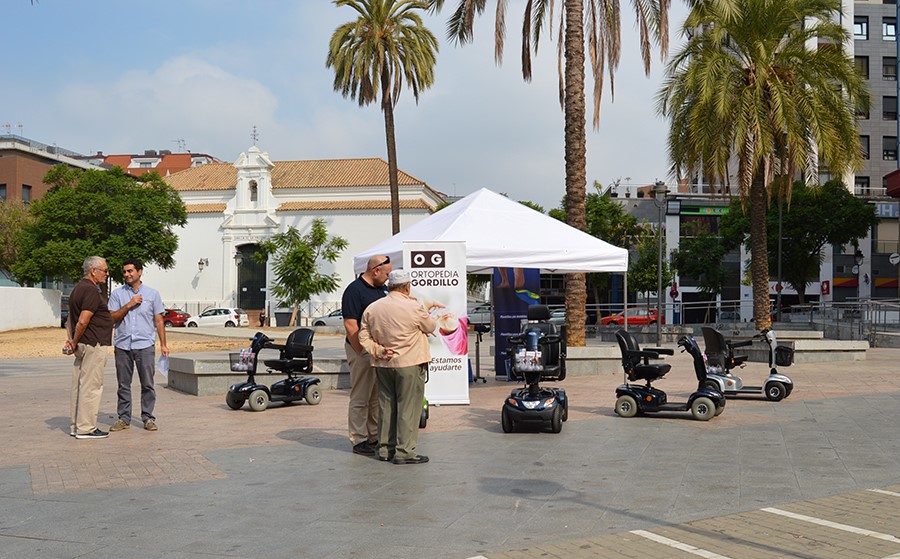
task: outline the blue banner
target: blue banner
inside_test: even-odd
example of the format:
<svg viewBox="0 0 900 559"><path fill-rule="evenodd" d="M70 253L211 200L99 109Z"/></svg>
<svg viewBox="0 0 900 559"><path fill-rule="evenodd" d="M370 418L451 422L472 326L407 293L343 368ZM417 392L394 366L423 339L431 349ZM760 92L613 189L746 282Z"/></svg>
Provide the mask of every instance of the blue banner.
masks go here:
<svg viewBox="0 0 900 559"><path fill-rule="evenodd" d="M540 269L506 268L495 268L492 281L492 297L494 312L495 336L495 369L497 377L507 377L508 369L508 364L506 351L509 346L508 340L509 336L520 334L521 328L521 322L527 318L527 310L529 306L540 302Z"/></svg>

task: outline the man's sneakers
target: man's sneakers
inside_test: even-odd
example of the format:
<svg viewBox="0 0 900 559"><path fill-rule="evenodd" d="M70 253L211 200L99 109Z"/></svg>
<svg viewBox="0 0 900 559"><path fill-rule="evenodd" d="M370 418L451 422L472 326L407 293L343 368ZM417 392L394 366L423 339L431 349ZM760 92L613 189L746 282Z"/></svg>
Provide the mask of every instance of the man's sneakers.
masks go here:
<svg viewBox="0 0 900 559"><path fill-rule="evenodd" d="M116 432L131 428L129 423L121 419L117 419L115 423L110 427L109 432Z"/></svg>
<svg viewBox="0 0 900 559"><path fill-rule="evenodd" d="M148 419L144 424L144 429L148 431L157 431L158 429L157 425L153 419Z"/></svg>
<svg viewBox="0 0 900 559"><path fill-rule="evenodd" d="M413 457L407 458L402 458L394 457L391 462L398 465L407 464L423 464L429 462L429 457L422 455L418 455Z"/></svg>
<svg viewBox="0 0 900 559"><path fill-rule="evenodd" d="M74 435L76 439L101 439L109 437L109 433L96 429L91 432L82 434L81 433L77 433Z"/></svg>

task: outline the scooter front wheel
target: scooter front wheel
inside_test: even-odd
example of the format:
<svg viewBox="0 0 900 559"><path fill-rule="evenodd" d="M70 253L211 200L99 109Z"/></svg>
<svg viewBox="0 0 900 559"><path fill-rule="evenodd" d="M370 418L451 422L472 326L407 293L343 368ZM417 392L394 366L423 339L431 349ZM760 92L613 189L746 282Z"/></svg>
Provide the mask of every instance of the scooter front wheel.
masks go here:
<svg viewBox="0 0 900 559"><path fill-rule="evenodd" d="M638 412L638 408L637 401L631 396L626 394L619 397L616 402L615 407L615 411L620 417L627 418L634 417Z"/></svg>
<svg viewBox="0 0 900 559"><path fill-rule="evenodd" d="M781 401L786 395L786 391L785 386L782 382L774 381L767 384L765 390L766 398L771 401L776 402Z"/></svg>
<svg viewBox="0 0 900 559"><path fill-rule="evenodd" d="M504 433L511 433L514 429L515 426L506 408L504 407L501 413L501 426Z"/></svg>
<svg viewBox="0 0 900 559"><path fill-rule="evenodd" d="M245 401L243 397L239 395L229 391L226 395L226 403L231 410L236 410L240 409L243 405Z"/></svg>

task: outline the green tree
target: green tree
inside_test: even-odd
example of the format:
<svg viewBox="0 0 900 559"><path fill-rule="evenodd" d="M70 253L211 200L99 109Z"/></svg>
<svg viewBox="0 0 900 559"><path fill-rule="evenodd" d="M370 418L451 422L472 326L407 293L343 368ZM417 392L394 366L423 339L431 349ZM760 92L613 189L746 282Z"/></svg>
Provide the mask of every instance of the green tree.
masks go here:
<svg viewBox="0 0 900 559"><path fill-rule="evenodd" d="M715 298L721 293L730 276L730 270L723 262L728 250L722 239L697 223L693 222L686 225L678 249L672 250L672 262L674 267L682 277L695 279L700 292ZM708 306L706 320L709 321L709 310Z"/></svg>
<svg viewBox="0 0 900 559"><path fill-rule="evenodd" d="M566 206L566 223L585 231L586 163L585 54L589 52L594 84L592 92L594 104L593 125L596 130L599 126L600 104L605 73L610 79L610 89L614 92L614 75L619 63L621 49L619 4L608 0L565 0L560 3L558 47L559 59L559 98L564 112L565 132ZM649 73L651 40L658 39L663 57L668 49L668 10L671 0L632 0L640 41L640 46L645 72ZM536 54L544 26L552 24L554 0L531 0L526 3L523 15L521 56L523 77L527 82L532 79L531 56L532 43ZM566 297L568 344L575 346L585 346L586 279L584 274L566 274ZM473 40L474 17L484 12L487 0L458 0L457 6L448 20L448 35L461 44ZM497 0L495 32L495 61L501 63L505 38L506 0ZM446 0L428 0L433 10L439 11Z"/></svg>
<svg viewBox="0 0 900 559"><path fill-rule="evenodd" d="M392 223L392 235L400 231L398 171L395 136L394 111L405 80L418 103L419 92L430 87L434 81L434 69L438 47L437 39L424 25L419 13L429 8L425 0L334 0L336 7L349 6L358 13L358 18L337 28L331 38L325 66L335 70L334 89L341 92L345 98L356 99L361 107L380 99L381 109L384 115L388 159Z"/></svg>
<svg viewBox="0 0 900 559"><path fill-rule="evenodd" d="M817 174L808 164L817 156L838 176L858 163L861 152L854 114L868 103L864 84L845 48L852 40L835 17L841 7L839 0L746 0L731 3L690 0L693 7L683 26L689 41L669 62L666 81L658 96L658 111L671 119L668 145L673 174L682 177L702 173L712 182L725 183L732 154L738 157L739 188L742 202L749 198L751 265L755 321L760 329L771 325L768 294L767 219L768 186L772 185L776 164L788 178L799 169L809 176ZM781 182L779 186L790 200L790 182Z"/></svg>
<svg viewBox="0 0 900 559"><path fill-rule="evenodd" d="M784 207L782 215L782 279L789 283L797 290L801 303L805 303L805 291L808 284L818 279L825 245L840 246L850 244L865 236L878 222L874 206L857 198L837 179L820 186L810 186L801 181L795 182L792 191L792 201L789 207ZM734 248L748 241L751 228L750 219L740 210L739 201L733 201L729 212L720 223L726 248ZM777 207L769 210L767 217L767 256L770 270L777 267L778 213Z"/></svg>
<svg viewBox="0 0 900 559"><path fill-rule="evenodd" d="M119 282L123 280L120 263L129 258L137 258L165 269L172 268L175 264L173 256L178 246L178 238L173 228L185 225L187 219L185 207L177 192L153 171L137 179L127 175L119 167L104 171L71 169L64 165L57 165L49 170L42 182L52 186L43 197L31 203L31 214L35 219L22 230L17 242L18 260L13 266L13 273L22 283L36 283L47 277L56 279L82 277L82 260L91 255L102 255L109 263L111 277Z"/></svg>
<svg viewBox="0 0 900 559"><path fill-rule="evenodd" d="M271 289L273 294L279 298L279 305L293 307L290 324L295 324L300 303L319 293L331 293L337 290L340 284L340 278L337 273L325 274L320 271L321 264L325 262L334 263L349 243L340 236L329 237L324 220L319 218L313 220L308 233L302 234L292 226L286 231L275 235L259 244L260 249L255 256L261 262L267 262L271 256L274 279Z"/></svg>
<svg viewBox="0 0 900 559"><path fill-rule="evenodd" d="M637 254L634 262L630 263L628 274L629 287L635 291L644 293L649 307L650 301L649 293L657 291L658 286L659 254L657 237L653 235L644 235L639 238L637 245ZM662 261L662 284L664 288L672 283L674 277L666 259ZM663 249L665 252L665 244L663 240Z"/></svg>
<svg viewBox="0 0 900 559"><path fill-rule="evenodd" d="M26 205L19 200L0 201L0 270L12 279L16 279L11 269L18 257L16 241L18 236L33 219Z"/></svg>

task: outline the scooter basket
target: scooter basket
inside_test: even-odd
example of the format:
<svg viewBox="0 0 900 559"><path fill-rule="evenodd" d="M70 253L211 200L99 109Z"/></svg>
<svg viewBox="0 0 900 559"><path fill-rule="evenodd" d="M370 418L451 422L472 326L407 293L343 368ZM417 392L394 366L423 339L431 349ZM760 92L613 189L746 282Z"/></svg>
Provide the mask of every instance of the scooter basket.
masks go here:
<svg viewBox="0 0 900 559"><path fill-rule="evenodd" d="M251 370L253 366L253 362L254 354L250 353L229 353L230 366L230 370L236 372L246 372Z"/></svg>
<svg viewBox="0 0 900 559"><path fill-rule="evenodd" d="M775 349L775 362L776 366L787 367L792 365L794 361L794 349L788 346L777 346Z"/></svg>

